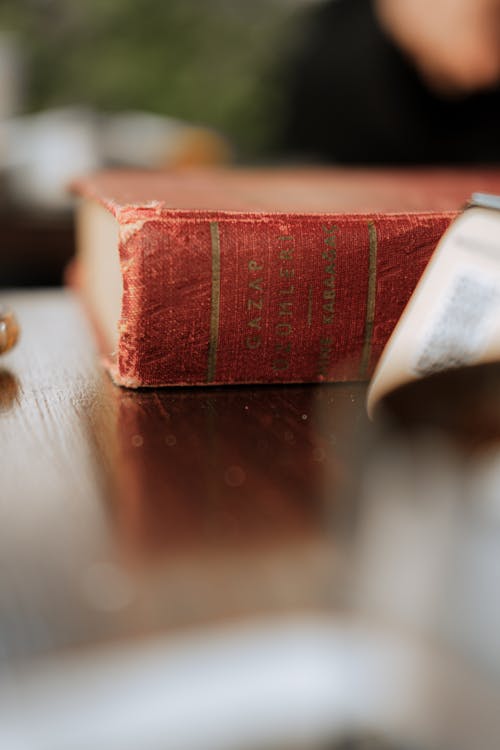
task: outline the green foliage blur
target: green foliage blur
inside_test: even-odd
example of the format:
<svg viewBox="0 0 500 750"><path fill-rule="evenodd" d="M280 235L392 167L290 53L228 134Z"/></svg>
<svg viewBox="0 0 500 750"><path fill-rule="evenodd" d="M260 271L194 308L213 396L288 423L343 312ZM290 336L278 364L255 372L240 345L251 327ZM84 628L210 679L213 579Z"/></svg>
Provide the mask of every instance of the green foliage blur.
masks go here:
<svg viewBox="0 0 500 750"><path fill-rule="evenodd" d="M31 111L62 105L86 104L107 112L123 109L143 109L214 127L232 139L241 158L260 158L268 151L280 106L280 91L273 74L293 35L294 15L289 4L272 0L90 0L2 0L0 7L0 27L17 32L25 48L27 59L27 108Z"/></svg>

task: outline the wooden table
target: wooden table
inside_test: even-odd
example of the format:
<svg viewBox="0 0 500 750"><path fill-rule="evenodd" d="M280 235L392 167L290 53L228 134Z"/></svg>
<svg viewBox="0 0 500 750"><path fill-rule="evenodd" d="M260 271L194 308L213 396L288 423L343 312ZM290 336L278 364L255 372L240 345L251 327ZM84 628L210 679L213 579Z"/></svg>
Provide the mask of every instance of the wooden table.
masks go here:
<svg viewBox="0 0 500 750"><path fill-rule="evenodd" d="M307 750L346 730L345 715L354 717L354 732L375 727L390 736L428 739L427 727L435 727L439 740L456 730L474 748L476 727L488 726L488 738L499 737L497 692L448 666L446 655L417 633L427 615L434 619L433 598L453 564L461 571L463 540L481 531L481 524L471 523L471 505L461 494L462 476L454 464L436 473L435 449L429 462L407 462L399 448L380 453L364 500L358 481L366 478L366 461L379 436L365 418L363 385L128 391L115 387L101 368L92 338L77 302L68 291L1 294L18 314L23 332L18 348L2 359L0 386L0 746L58 750L77 748L187 748L191 750L283 747ZM465 575L463 588L449 589L444 623L459 623L465 600L478 600ZM349 564L359 560L358 599L374 597L375 608L348 612ZM364 544L349 550L359 509L369 513ZM465 702L452 711L448 684L466 686ZM446 705L454 721L434 726L437 705ZM423 689L423 675L443 686L441 694ZM488 565L482 572L486 591L493 589ZM491 708L488 721L476 721L485 706ZM351 740L341 747L366 747Z"/></svg>
<svg viewBox="0 0 500 750"><path fill-rule="evenodd" d="M337 595L346 504L361 439L368 428L364 412L364 387L360 385L163 390L135 392L116 388L101 368L91 335L76 299L68 292L55 290L1 295L18 312L23 336L16 349L2 359L0 399L0 614L2 650L8 660L118 637L176 630L229 618L293 610L307 611L330 608Z"/></svg>

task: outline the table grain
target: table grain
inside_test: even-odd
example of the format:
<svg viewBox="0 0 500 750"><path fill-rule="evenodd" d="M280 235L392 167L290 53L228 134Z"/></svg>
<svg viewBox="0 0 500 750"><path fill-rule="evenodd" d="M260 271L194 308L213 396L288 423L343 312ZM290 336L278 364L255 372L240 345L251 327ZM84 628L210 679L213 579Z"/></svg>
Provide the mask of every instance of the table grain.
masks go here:
<svg viewBox="0 0 500 750"><path fill-rule="evenodd" d="M344 525L348 522L348 501L359 465L360 446L370 429L364 413L365 386L354 384L312 386L193 388L129 391L114 386L101 366L89 326L71 291L53 290L2 293L2 300L16 311L23 331L19 345L0 362L0 657L9 660L97 642L268 612L329 608L337 595Z"/></svg>

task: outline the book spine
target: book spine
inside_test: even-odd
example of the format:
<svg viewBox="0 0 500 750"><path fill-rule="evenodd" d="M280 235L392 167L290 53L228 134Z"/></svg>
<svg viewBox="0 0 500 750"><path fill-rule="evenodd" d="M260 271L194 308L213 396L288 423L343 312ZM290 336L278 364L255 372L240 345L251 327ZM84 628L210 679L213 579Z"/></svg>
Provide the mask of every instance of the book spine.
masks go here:
<svg viewBox="0 0 500 750"><path fill-rule="evenodd" d="M118 359L114 375L117 382L130 387L173 385L304 382L363 380L370 376L384 346L437 243L453 217L453 213L354 215L223 214L201 212L133 220L121 226L120 252L124 290Z"/></svg>

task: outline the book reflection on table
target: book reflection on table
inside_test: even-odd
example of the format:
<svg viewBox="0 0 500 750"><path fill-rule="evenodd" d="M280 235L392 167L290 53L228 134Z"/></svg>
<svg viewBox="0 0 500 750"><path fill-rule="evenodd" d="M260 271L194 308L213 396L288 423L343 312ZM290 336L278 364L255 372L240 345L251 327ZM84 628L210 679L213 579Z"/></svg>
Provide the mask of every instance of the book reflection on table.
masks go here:
<svg viewBox="0 0 500 750"><path fill-rule="evenodd" d="M115 388L97 368L88 333L71 296L52 292L8 298L23 327L23 343L6 356L8 394L1 409L0 642L0 748L31 750L114 749L245 750L387 747L395 750L494 749L500 744L498 631L498 470L494 452L477 464L454 452L441 436L420 442L384 432L365 416L363 385L126 391Z"/></svg>
<svg viewBox="0 0 500 750"><path fill-rule="evenodd" d="M113 420L105 419L107 430L100 434L99 450L107 455L110 468L108 511L118 560L141 581L140 590L161 621L175 625L245 614L320 610L330 605L341 553L343 513L349 480L348 464L354 431L359 430L364 419L364 386L333 386L328 389L298 388L265 388L191 389L129 391L107 382L103 386L113 410Z"/></svg>
<svg viewBox="0 0 500 750"><path fill-rule="evenodd" d="M174 746L194 750L284 747L296 750L379 747L393 750L489 747L483 740L499 740L498 707L500 665L495 640L500 625L493 588L496 528L488 529L495 506L485 495L475 508L457 489L464 474L452 454L439 440L415 450L413 442L374 430L362 458L356 497L346 491L348 446L335 446L336 435L358 445L369 425L362 418L362 401L350 387L129 392L103 384L113 412L106 434L95 429L98 415L90 413L88 428L111 466L109 518L120 565L136 586L134 602L119 613L121 638L105 645L66 652L63 658L28 664L12 688L0 693L0 735L21 737L25 747L36 749L40 737L58 750L66 747L77 730L81 749L98 746L106 738L108 748L158 748L167 736Z"/></svg>

